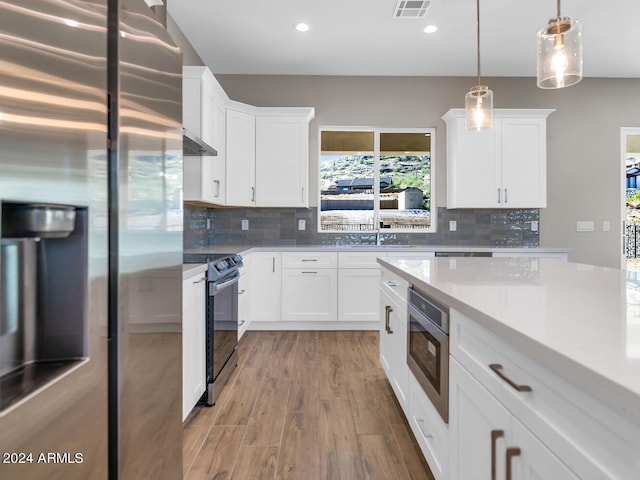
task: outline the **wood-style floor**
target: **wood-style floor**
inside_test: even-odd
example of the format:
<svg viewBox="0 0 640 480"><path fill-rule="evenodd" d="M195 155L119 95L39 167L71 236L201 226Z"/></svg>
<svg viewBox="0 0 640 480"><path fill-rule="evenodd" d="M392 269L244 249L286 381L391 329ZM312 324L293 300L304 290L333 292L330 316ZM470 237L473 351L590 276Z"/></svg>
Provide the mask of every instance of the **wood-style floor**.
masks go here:
<svg viewBox="0 0 640 480"><path fill-rule="evenodd" d="M333 479L351 480L366 479L400 480L407 479L433 479L380 365L377 332L250 332L245 334L240 344L239 365L213 408L197 407L185 421L184 434L183 468L185 480L236 479L240 480L289 479L300 480Z"/></svg>

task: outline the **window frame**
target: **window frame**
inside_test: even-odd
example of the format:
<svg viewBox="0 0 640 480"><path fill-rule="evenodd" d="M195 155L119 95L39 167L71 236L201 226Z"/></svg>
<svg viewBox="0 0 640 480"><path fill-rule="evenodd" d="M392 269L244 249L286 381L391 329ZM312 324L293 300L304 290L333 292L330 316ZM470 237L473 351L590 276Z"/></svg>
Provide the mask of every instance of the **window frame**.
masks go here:
<svg viewBox="0 0 640 480"><path fill-rule="evenodd" d="M321 199L322 192L321 183L322 131L331 131L374 132L374 207L373 211L374 217L374 230L362 231L348 231L350 235L356 234L369 235L373 233L406 234L437 233L436 173L436 127L404 127L340 126L323 125L318 127L318 150L317 183L318 190L317 197L317 233L346 233L340 230L322 230L321 211L322 204ZM429 228L423 229L380 228L380 149L380 136L384 133L425 133L430 135L430 223Z"/></svg>

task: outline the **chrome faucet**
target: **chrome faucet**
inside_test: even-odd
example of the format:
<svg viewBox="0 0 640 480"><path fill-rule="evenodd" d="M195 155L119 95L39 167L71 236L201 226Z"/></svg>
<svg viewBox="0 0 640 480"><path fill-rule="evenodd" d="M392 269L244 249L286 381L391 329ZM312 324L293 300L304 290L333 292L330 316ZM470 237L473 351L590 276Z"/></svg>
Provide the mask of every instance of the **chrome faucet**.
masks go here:
<svg viewBox="0 0 640 480"><path fill-rule="evenodd" d="M376 246L380 246L381 244L381 237L380 232L379 230L375 232L376 234Z"/></svg>

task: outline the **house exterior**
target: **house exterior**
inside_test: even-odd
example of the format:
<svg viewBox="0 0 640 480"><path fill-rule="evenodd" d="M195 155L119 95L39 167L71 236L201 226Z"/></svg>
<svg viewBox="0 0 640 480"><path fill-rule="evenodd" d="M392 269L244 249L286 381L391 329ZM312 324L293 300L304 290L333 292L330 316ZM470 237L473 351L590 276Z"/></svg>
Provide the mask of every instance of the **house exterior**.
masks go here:
<svg viewBox="0 0 640 480"><path fill-rule="evenodd" d="M338 180L336 181L335 190L338 192L367 191L373 190L374 179L370 177L365 178L359 178ZM393 182L391 177L382 177L380 180L380 191L384 190L390 187Z"/></svg>

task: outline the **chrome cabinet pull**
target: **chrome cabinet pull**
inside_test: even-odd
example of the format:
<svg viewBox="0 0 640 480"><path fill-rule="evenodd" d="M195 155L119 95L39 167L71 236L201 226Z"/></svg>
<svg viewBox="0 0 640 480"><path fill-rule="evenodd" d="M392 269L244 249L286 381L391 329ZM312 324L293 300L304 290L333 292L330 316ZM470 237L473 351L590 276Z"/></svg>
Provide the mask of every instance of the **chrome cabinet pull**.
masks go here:
<svg viewBox="0 0 640 480"><path fill-rule="evenodd" d="M503 189L505 190L505 204L508 203L508 190L507 188Z"/></svg>
<svg viewBox="0 0 640 480"><path fill-rule="evenodd" d="M385 281L385 284L390 287L394 287L398 285L393 281Z"/></svg>
<svg viewBox="0 0 640 480"><path fill-rule="evenodd" d="M302 187L301 190L301 202L304 203L304 187Z"/></svg>
<svg viewBox="0 0 640 480"><path fill-rule="evenodd" d="M506 377L502 371L503 367L501 364L489 364L489 368L504 381L517 391L520 392L528 392L533 391L531 387L527 385L519 385L517 384L507 377Z"/></svg>
<svg viewBox="0 0 640 480"><path fill-rule="evenodd" d="M244 294L246 290L244 289L240 290L239 289L238 295Z"/></svg>
<svg viewBox="0 0 640 480"><path fill-rule="evenodd" d="M251 187L252 191L252 193L251 202L255 202L255 187Z"/></svg>
<svg viewBox="0 0 640 480"><path fill-rule="evenodd" d="M196 281L191 282L194 284L196 284L201 283L206 280L206 277L202 276L204 277L202 277L198 280Z"/></svg>
<svg viewBox="0 0 640 480"><path fill-rule="evenodd" d="M275 273L275 257L272 257L272 272Z"/></svg>
<svg viewBox="0 0 640 480"><path fill-rule="evenodd" d="M497 463L496 452L497 448L496 444L498 439L504 436L504 430L492 430L491 433L491 480L497 480Z"/></svg>
<svg viewBox="0 0 640 480"><path fill-rule="evenodd" d="M497 189L498 195L498 203L501 203L501 188L499 188Z"/></svg>
<svg viewBox="0 0 640 480"><path fill-rule="evenodd" d="M317 259L301 259L302 262L316 262L319 260Z"/></svg>
<svg viewBox="0 0 640 480"><path fill-rule="evenodd" d="M215 180L213 181L215 188L215 192L214 197L219 197L220 189L220 182L219 180Z"/></svg>
<svg viewBox="0 0 640 480"><path fill-rule="evenodd" d="M521 453L521 449L517 447L511 447L506 449L506 480L512 480L512 461L511 461L514 456L519 456Z"/></svg>
<svg viewBox="0 0 640 480"><path fill-rule="evenodd" d="M385 306L385 328L387 333L389 334L393 334L393 330L390 327L390 313L394 310L389 306Z"/></svg>
<svg viewBox="0 0 640 480"><path fill-rule="evenodd" d="M246 320L241 320L238 325L239 326L240 326L244 325L245 321Z"/></svg>
<svg viewBox="0 0 640 480"><path fill-rule="evenodd" d="M303 271L300 273L305 274L316 274L319 272L315 271Z"/></svg>

